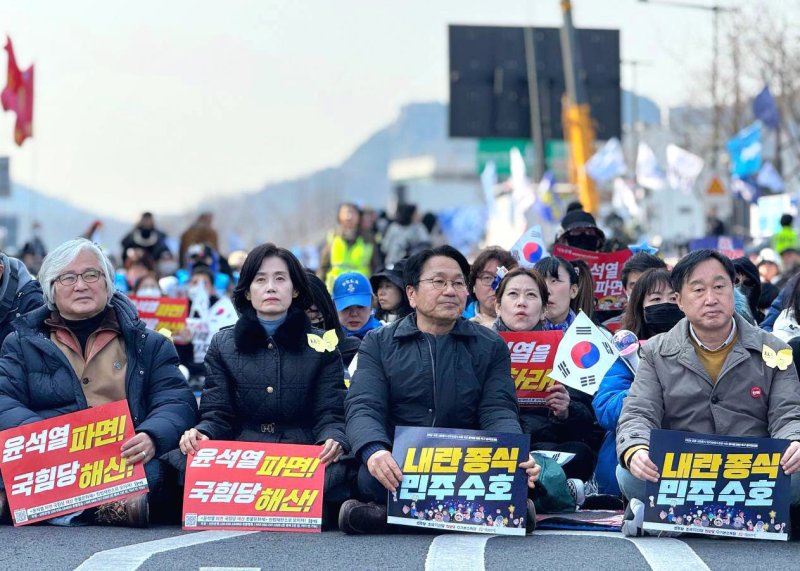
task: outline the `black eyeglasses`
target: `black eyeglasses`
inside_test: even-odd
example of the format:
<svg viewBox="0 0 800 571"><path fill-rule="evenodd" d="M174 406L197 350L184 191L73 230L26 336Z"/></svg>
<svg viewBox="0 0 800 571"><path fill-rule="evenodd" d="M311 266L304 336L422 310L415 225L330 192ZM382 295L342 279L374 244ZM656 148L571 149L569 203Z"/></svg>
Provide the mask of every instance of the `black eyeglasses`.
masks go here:
<svg viewBox="0 0 800 571"><path fill-rule="evenodd" d="M76 284L79 277L82 278L85 283L93 283L98 281L102 274L99 270L93 269L89 269L80 274L72 273L66 273L59 276L55 279L63 286L70 286Z"/></svg>
<svg viewBox="0 0 800 571"><path fill-rule="evenodd" d="M466 283L462 279L450 280L446 280L442 278L432 278L428 279L420 279L419 282L426 282L430 283L435 289L440 290L445 290L450 283L456 291L465 291L467 287Z"/></svg>

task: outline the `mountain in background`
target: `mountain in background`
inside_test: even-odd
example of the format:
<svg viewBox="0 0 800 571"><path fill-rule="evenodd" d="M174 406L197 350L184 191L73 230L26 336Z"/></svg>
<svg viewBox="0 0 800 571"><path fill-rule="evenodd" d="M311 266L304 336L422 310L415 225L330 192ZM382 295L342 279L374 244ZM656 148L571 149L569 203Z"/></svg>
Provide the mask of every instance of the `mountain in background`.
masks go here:
<svg viewBox="0 0 800 571"><path fill-rule="evenodd" d="M116 254L122 237L132 228L130 222L106 216L101 216L72 204L65 200L47 195L23 185L11 182L11 196L0 198L0 230L5 229L5 234L0 239L3 250L13 255L31 236L33 221L41 222L41 235L46 246L50 249L67 240L81 235L86 232L94 221L99 220L104 224L99 234L101 245L109 248L111 252Z"/></svg>
<svg viewBox="0 0 800 571"><path fill-rule="evenodd" d="M466 158L468 164L476 149L476 140L448 138L448 106L442 102L411 103L402 108L396 120L376 132L356 148L341 165L320 170L299 178L266 184L260 191L223 196L201 202L195 210L180 216L161 216L155 211L157 226L176 239L201 211L213 211L223 250L246 249L260 242L271 241L284 245L307 245L321 242L329 228L334 227L337 204L348 201L384 210L389 203L391 186L387 173L390 162L395 159L424 155ZM59 199L50 197L15 184L10 199L0 199L0 215L18 213L18 242L20 246L28 238L32 220L43 222L43 233L46 244L52 246L81 233L97 218L105 222L101 240L117 253L121 237L130 230L130 223L99 216ZM623 118L630 123L632 102L638 100L638 121L649 124L660 123L660 113L657 105L649 99L623 92Z"/></svg>

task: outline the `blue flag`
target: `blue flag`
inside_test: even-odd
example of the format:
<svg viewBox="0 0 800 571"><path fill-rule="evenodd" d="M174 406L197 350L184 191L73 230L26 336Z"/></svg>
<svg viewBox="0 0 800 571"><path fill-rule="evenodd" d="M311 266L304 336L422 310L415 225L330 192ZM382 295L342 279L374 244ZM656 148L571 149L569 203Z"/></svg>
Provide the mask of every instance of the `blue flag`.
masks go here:
<svg viewBox="0 0 800 571"><path fill-rule="evenodd" d="M731 174L738 177L743 178L755 174L760 170L762 163L762 148L761 137L762 125L760 121L756 121L738 133L731 139L728 142L726 146L731 158Z"/></svg>
<svg viewBox="0 0 800 571"><path fill-rule="evenodd" d="M768 127L772 129L778 129L780 124L780 113L774 98L771 93L768 86L765 86L763 90L753 99L753 112L755 117L763 122Z"/></svg>

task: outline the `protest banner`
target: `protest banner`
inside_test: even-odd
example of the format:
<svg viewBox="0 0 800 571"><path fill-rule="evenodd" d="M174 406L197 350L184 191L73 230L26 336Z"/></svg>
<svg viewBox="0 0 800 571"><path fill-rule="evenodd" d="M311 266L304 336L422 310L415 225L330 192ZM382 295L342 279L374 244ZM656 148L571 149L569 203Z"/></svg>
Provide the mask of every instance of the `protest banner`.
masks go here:
<svg viewBox="0 0 800 571"><path fill-rule="evenodd" d="M552 370L548 375L553 379L575 389L590 395L595 394L603 378L619 356L619 352L613 345L611 341L591 320L584 312L580 311L565 333L563 338L557 349Z"/></svg>
<svg viewBox="0 0 800 571"><path fill-rule="evenodd" d="M193 307L190 315L186 320L186 326L192 332L193 358L195 363L203 363L212 338L221 328L235 324L238 319L238 316L231 300L223 296L214 304L207 308L197 308Z"/></svg>
<svg viewBox="0 0 800 571"><path fill-rule="evenodd" d="M730 259L735 259L745 255L744 246L744 242L743 238L723 236L707 236L707 237L691 240L689 244L689 250L693 251L701 249L710 249L718 251Z"/></svg>
<svg viewBox="0 0 800 571"><path fill-rule="evenodd" d="M620 276L623 265L633 254L629 249L608 253L594 252L562 245L555 245L551 255L561 257L567 260L583 260L589 265L594 284L594 296L597 301L597 311L624 310L627 300Z"/></svg>
<svg viewBox="0 0 800 571"><path fill-rule="evenodd" d="M508 345L511 362L511 373L515 383L519 407L524 408L546 407L545 399L548 395L547 389L557 382L548 376L553 368L556 352L563 335L562 331L543 331L539 332L501 332L500 334Z"/></svg>
<svg viewBox="0 0 800 571"><path fill-rule="evenodd" d="M501 535L524 535L527 513L527 478L524 470L517 466L528 459L530 435L425 427L403 427L397 426L392 453L403 474L401 485L395 494L389 494L387 523L416 527Z"/></svg>
<svg viewBox="0 0 800 571"><path fill-rule="evenodd" d="M158 298L149 298L132 296L128 298L135 304L139 316L145 323L148 329L155 331L166 329L173 333L185 328L188 314L188 299L164 297Z"/></svg>
<svg viewBox="0 0 800 571"><path fill-rule="evenodd" d="M142 464L129 464L121 456L120 446L135 435L127 401L123 400L18 427L0 432L0 448L2 455L0 466L13 519L16 526L28 524L54 517L71 513L147 491L147 482Z"/></svg>
<svg viewBox="0 0 800 571"><path fill-rule="evenodd" d="M325 466L319 462L320 446L224 441L204 441L199 443L199 452L187 457L187 466L183 507L183 529L190 530L234 529L239 530L315 532L321 531Z"/></svg>
<svg viewBox="0 0 800 571"><path fill-rule="evenodd" d="M644 530L680 532L732 537L771 540L787 540L789 533L790 476L786 475L780 465L780 459L789 444L789 440L724 436L662 430L652 430L649 455L652 461L659 467L661 476L658 483L647 481Z"/></svg>

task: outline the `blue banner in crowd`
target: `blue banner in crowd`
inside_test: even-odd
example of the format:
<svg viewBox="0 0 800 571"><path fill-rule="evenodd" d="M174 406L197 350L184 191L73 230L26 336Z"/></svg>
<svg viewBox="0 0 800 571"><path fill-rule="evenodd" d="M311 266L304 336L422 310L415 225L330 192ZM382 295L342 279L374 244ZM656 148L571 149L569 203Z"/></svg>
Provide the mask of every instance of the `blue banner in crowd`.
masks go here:
<svg viewBox="0 0 800 571"><path fill-rule="evenodd" d="M702 249L710 249L718 251L727 257L733 259L744 256L744 242L743 238L723 236L708 236L701 238L689 241L689 250L694 251Z"/></svg>
<svg viewBox="0 0 800 571"><path fill-rule="evenodd" d="M644 529L649 530L771 540L787 540L790 532L789 510L790 498L790 476L786 475L780 465L780 459L789 445L789 440L738 437L660 430L652 430L649 457L659 468L661 477L658 483L647 482Z"/></svg>
<svg viewBox="0 0 800 571"><path fill-rule="evenodd" d="M518 464L528 459L529 435L424 427L396 427L393 455L403 474L402 484L396 494L388 493L388 523L408 526L503 535L524 535L527 512L527 476Z"/></svg>
<svg viewBox="0 0 800 571"><path fill-rule="evenodd" d="M780 122L780 115L778 107L775 100L770 91L768 86L765 86L763 90L753 99L753 112L755 117L763 122L768 127L775 130L779 128Z"/></svg>
<svg viewBox="0 0 800 571"><path fill-rule="evenodd" d="M731 159L731 174L740 177L744 177L758 173L762 164L762 148L761 137L762 125L760 121L756 121L735 135L726 145Z"/></svg>

